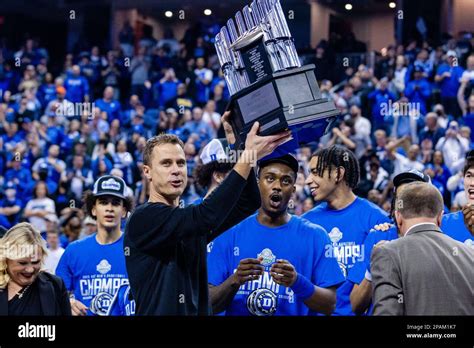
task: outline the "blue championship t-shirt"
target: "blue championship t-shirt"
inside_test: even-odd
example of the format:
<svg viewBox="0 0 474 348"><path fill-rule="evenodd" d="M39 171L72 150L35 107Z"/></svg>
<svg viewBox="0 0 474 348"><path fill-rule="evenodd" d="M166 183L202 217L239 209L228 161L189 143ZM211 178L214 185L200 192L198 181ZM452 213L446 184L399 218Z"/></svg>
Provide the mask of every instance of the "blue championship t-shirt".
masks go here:
<svg viewBox="0 0 474 348"><path fill-rule="evenodd" d="M115 242L110 244L104 245L99 244L96 239L96 234L95 234L69 244L61 258L56 270L56 274L64 280L67 289L73 292L75 299L83 303L88 308L87 315L106 315L113 298L118 289L124 284L128 284L128 278L126 270L123 243L123 235Z"/></svg>
<svg viewBox="0 0 474 348"><path fill-rule="evenodd" d="M325 201L303 215L303 217L327 230L332 244L332 256L337 260L342 271L345 277L356 262L362 260L364 256L363 244L370 230L377 224L385 223L390 221L385 212L374 204L364 199L358 197L350 205L345 208L338 210L329 209ZM333 315L354 315L350 302L350 294L354 283L346 281L337 289L337 299L336 308Z"/></svg>
<svg viewBox="0 0 474 348"><path fill-rule="evenodd" d="M272 228L259 224L256 213L224 233L208 246L208 275L209 283L216 286L222 283L235 272L241 259L263 257L262 264L265 268L264 273L259 279L247 282L240 287L233 300L224 313L231 316L245 316L254 315L259 316L282 315L308 315L309 309L302 300L296 297L291 289L280 285L274 282L270 274L270 267L279 259L288 260L295 268L295 270L317 286L327 288L341 284L344 280L336 261L332 258L325 255L330 247L330 241L324 229L296 216L292 216L288 223L278 227Z"/></svg>
<svg viewBox="0 0 474 348"><path fill-rule="evenodd" d="M464 221L462 210L457 212L448 214L443 216L442 220L441 229L443 233L458 241L459 241L473 248L474 248L474 237L465 226Z"/></svg>

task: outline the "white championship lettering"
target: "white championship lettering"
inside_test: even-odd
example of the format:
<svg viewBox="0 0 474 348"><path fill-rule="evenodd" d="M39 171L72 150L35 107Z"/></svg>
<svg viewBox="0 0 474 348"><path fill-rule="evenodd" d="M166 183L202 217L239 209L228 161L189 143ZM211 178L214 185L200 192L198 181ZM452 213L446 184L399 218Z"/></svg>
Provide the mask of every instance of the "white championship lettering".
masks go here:
<svg viewBox="0 0 474 348"><path fill-rule="evenodd" d="M119 278L115 277L113 278L107 277L109 278L82 279L81 279L79 283L80 287L80 292L83 297L88 297L97 295L100 292L105 292L109 293L113 295L119 289L122 284L128 284L128 280L125 278Z"/></svg>

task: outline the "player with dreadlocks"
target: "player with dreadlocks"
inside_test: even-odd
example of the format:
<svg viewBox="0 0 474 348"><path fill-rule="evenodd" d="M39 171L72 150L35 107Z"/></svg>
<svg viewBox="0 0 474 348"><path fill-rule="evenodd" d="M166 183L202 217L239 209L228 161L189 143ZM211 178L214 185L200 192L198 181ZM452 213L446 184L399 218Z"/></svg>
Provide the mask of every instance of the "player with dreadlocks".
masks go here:
<svg viewBox="0 0 474 348"><path fill-rule="evenodd" d="M323 227L327 231L332 242L332 249L327 251L326 255L336 258L345 276L347 276L349 270L356 262L364 257L363 244L370 230L376 225L389 221L385 212L377 206L365 199L358 197L353 193L353 189L358 185L360 176L359 164L353 152L341 146L335 145L328 148L317 150L310 159L309 168L310 172L306 182L315 201L321 203L302 216L308 220ZM350 302L350 294L353 286L352 282L347 280L337 289L337 301L334 315L354 315Z"/></svg>

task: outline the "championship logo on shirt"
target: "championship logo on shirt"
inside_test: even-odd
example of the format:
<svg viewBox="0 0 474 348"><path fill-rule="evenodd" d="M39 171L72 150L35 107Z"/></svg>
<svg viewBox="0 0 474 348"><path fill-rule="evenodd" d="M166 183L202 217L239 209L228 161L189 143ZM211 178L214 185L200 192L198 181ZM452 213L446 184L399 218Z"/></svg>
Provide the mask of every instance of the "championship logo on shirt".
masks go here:
<svg viewBox="0 0 474 348"><path fill-rule="evenodd" d="M269 248L265 248L261 253L257 255L258 258L262 257L263 259L261 263L265 266L268 266L275 262L276 258L275 256Z"/></svg>
<svg viewBox="0 0 474 348"><path fill-rule="evenodd" d="M338 227L334 227L329 234L328 234L331 241L334 244L338 243L341 238L342 240L343 235L341 231L340 231Z"/></svg>
<svg viewBox="0 0 474 348"><path fill-rule="evenodd" d="M112 295L106 292L100 292L91 300L90 307L90 311L95 314L98 315L103 316L107 315L108 311L113 299Z"/></svg>
<svg viewBox="0 0 474 348"><path fill-rule="evenodd" d="M105 274L111 270L111 266L109 262L105 259L101 260L99 264L98 264L96 268L99 273L104 274Z"/></svg>
<svg viewBox="0 0 474 348"><path fill-rule="evenodd" d="M342 272L345 277L347 277L348 269L352 267L355 262L363 260L364 251L364 245L359 245L349 241L345 242L339 242L343 237L343 233L338 227L334 227L328 235L332 243L332 246L326 246L326 250L325 257L333 257L337 259L339 265Z"/></svg>
<svg viewBox="0 0 474 348"><path fill-rule="evenodd" d="M247 301L247 307L249 311L252 315L259 316L271 316L275 313L277 306L277 295L269 289L261 288L255 290L248 296Z"/></svg>
<svg viewBox="0 0 474 348"><path fill-rule="evenodd" d="M274 283L268 272L264 272L261 278L263 279L261 284L259 281L251 282L247 285L254 285L259 288L250 289L251 291L247 298L247 308L252 315L259 316L271 316L276 312L277 306L278 290L274 287L279 284ZM261 264L265 266L269 266L275 262L276 258L270 248L265 248L256 256L263 259ZM275 292L271 290L276 290Z"/></svg>

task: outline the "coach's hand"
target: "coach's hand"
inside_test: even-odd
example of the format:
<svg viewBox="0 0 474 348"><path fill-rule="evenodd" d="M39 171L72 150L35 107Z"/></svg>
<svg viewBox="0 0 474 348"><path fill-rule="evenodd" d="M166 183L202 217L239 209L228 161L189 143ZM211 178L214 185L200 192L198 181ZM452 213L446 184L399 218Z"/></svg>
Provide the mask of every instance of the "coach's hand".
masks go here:
<svg viewBox="0 0 474 348"><path fill-rule="evenodd" d="M474 234L474 205L466 205L462 210L463 215L464 219L464 223L466 227L470 232L473 236Z"/></svg>
<svg viewBox="0 0 474 348"><path fill-rule="evenodd" d="M264 268L261 264L262 258L254 259L256 258L247 258L240 261L236 271L233 275L234 277L234 284L239 286L249 281L255 280L259 278L263 274Z"/></svg>
<svg viewBox="0 0 474 348"><path fill-rule="evenodd" d="M88 309L84 304L79 301L75 299L71 298L70 301L71 309L73 317L74 316L83 316L87 315L87 309Z"/></svg>
<svg viewBox="0 0 474 348"><path fill-rule="evenodd" d="M270 274L275 282L286 287L291 287L295 282L297 278L297 273L294 266L288 261L280 259L275 262L272 266L270 270Z"/></svg>
<svg viewBox="0 0 474 348"><path fill-rule="evenodd" d="M247 136L245 144L245 150L253 152L258 160L270 154L279 146L288 141L292 139L291 131L285 131L274 135L262 136L257 135L259 127L259 123L255 122L252 127Z"/></svg>

